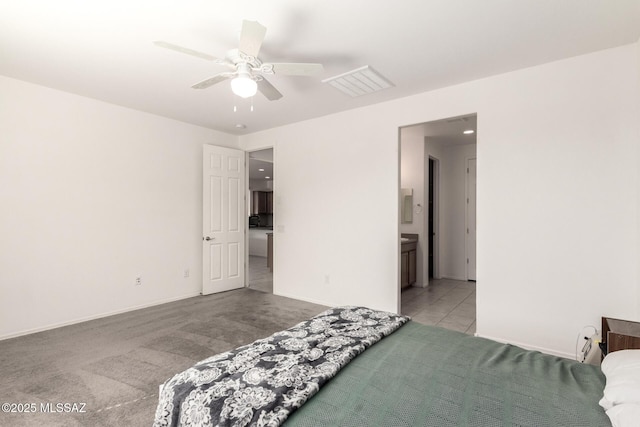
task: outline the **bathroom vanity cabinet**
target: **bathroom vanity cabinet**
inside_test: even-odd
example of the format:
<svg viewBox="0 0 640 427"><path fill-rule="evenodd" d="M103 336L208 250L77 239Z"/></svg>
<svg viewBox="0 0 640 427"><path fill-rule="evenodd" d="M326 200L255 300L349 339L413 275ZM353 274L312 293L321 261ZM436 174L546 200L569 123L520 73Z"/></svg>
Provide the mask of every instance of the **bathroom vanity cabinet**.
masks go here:
<svg viewBox="0 0 640 427"><path fill-rule="evenodd" d="M416 272L417 268L417 250L418 234L402 234L401 245L401 288L407 287L415 283L417 276Z"/></svg>

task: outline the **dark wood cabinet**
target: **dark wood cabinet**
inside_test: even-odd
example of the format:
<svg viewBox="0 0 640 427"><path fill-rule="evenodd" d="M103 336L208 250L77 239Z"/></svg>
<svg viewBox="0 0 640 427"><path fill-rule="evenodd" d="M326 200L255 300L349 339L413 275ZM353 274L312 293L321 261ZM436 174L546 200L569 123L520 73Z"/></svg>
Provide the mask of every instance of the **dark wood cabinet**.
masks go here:
<svg viewBox="0 0 640 427"><path fill-rule="evenodd" d="M408 253L408 278L409 284L412 284L416 282L417 271L416 267L417 257L417 250L413 249L415 250L410 250Z"/></svg>
<svg viewBox="0 0 640 427"><path fill-rule="evenodd" d="M409 286L408 261L409 257L408 252L401 252L401 288L405 288L405 287Z"/></svg>
<svg viewBox="0 0 640 427"><path fill-rule="evenodd" d="M602 335L603 353L607 354L614 351L629 349L640 349L640 323L631 321L602 317Z"/></svg>
<svg viewBox="0 0 640 427"><path fill-rule="evenodd" d="M267 214L273 214L273 192L256 191L252 191L252 195L251 212L252 215Z"/></svg>
<svg viewBox="0 0 640 427"><path fill-rule="evenodd" d="M267 192L266 195L266 205L267 213L269 214L273 214L273 192Z"/></svg>
<svg viewBox="0 0 640 427"><path fill-rule="evenodd" d="M407 237L411 240L401 243L401 288L407 287L415 283L417 279L417 241L418 235L416 234L407 235L403 234L402 237Z"/></svg>

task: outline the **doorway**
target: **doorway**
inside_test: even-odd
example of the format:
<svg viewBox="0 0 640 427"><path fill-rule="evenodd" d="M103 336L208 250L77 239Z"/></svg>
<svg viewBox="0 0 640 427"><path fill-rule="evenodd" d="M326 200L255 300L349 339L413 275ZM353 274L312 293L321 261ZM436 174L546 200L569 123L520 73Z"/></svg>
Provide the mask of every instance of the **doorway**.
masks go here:
<svg viewBox="0 0 640 427"><path fill-rule="evenodd" d="M248 215L247 222L247 276L246 287L262 292L273 293L274 247L273 243L274 237L273 233L274 219L274 152L273 148L247 152L247 211Z"/></svg>
<svg viewBox="0 0 640 427"><path fill-rule="evenodd" d="M400 128L400 188L414 188L414 220L412 224L400 223L400 237L412 233L418 236L418 280L414 285L400 290L400 305L402 313L409 315L418 320L471 333L475 332L475 181L471 180L467 172L475 174L477 115L464 115ZM455 310L450 307L452 301L458 301ZM443 306L437 306L441 299Z"/></svg>
<svg viewBox="0 0 640 427"><path fill-rule="evenodd" d="M427 225L428 271L427 278L430 280L437 276L436 265L437 267L437 251L439 247L437 240L436 230L438 229L437 224L437 218L439 210L437 204L438 174L439 160L429 155L428 160L428 182L427 199L428 197Z"/></svg>

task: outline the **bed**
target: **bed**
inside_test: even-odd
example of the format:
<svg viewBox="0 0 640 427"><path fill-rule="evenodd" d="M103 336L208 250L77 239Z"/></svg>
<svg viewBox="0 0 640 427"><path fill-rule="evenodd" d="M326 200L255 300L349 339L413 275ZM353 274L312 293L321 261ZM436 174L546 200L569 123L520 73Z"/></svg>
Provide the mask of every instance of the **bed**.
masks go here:
<svg viewBox="0 0 640 427"><path fill-rule="evenodd" d="M600 368L432 326L418 324L405 317L358 307L332 309L294 327L239 349L209 358L170 379L162 386L154 425L241 425L330 426L576 426L612 426L609 418L599 403L603 396L606 379ZM269 406L256 403L270 391L260 364L241 365L255 355L256 344L271 367L287 365L286 361L303 358L312 365L309 369L322 375L291 375L290 371L301 372L298 365L287 366L286 381L282 382L283 369L279 370L280 379L274 383L284 395ZM222 405L228 396L244 392L245 407ZM239 384L238 373L260 389L260 395L246 398L247 384ZM294 355L274 356L273 347L292 347ZM313 342L320 335L332 340L328 344L322 341L301 350L300 343ZM337 333L330 326L342 322L345 313L353 318ZM220 368L235 372L236 377L220 376ZM340 367L334 372L326 368L327 360ZM351 342L339 342L345 332ZM301 332L301 327L315 325L310 331ZM324 355L320 357L310 356L316 350ZM350 322L359 315L362 322ZM286 345L265 346L287 341ZM369 329L370 335L361 333L363 329ZM342 357L329 358L334 352ZM308 382L298 380L306 376Z"/></svg>

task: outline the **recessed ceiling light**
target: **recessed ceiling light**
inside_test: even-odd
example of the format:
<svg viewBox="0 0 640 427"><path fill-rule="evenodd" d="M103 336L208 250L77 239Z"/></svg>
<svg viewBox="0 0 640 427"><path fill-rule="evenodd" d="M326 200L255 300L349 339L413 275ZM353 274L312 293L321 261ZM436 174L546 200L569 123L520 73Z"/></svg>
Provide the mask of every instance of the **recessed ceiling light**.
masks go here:
<svg viewBox="0 0 640 427"><path fill-rule="evenodd" d="M466 130L462 133L467 134L473 134L474 132L474 130Z"/></svg>
<svg viewBox="0 0 640 427"><path fill-rule="evenodd" d="M258 169L260 172L262 172L266 169L263 168Z"/></svg>
<svg viewBox="0 0 640 427"><path fill-rule="evenodd" d="M235 127L239 129L245 129L246 127L246 125L244 124L236 124Z"/></svg>
<svg viewBox="0 0 640 427"><path fill-rule="evenodd" d="M270 177L268 176L266 176L265 179L270 179Z"/></svg>

